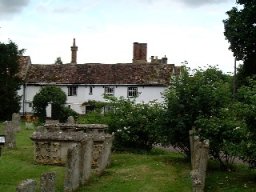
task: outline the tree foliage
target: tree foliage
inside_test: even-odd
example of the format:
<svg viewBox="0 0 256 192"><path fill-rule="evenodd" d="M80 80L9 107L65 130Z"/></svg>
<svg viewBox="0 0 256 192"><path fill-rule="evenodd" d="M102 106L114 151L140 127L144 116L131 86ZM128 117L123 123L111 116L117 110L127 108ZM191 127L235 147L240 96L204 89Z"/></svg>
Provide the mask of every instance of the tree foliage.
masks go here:
<svg viewBox="0 0 256 192"><path fill-rule="evenodd" d="M67 97L65 93L61 90L61 88L54 86L46 86L42 88L39 93L36 94L33 99L33 109L38 116L41 121L44 121L46 117L46 108L50 102L52 105L52 118L55 119L62 119L62 118L64 111L68 112L68 110L63 108L66 101Z"/></svg>
<svg viewBox="0 0 256 192"><path fill-rule="evenodd" d="M256 135L256 127L255 129L256 121L256 80L254 79L249 79L248 82L248 86L242 86L239 90L238 88L237 97L240 105L237 109L238 114L240 115L242 120L245 122L246 126L246 133L245 133L243 142L241 146L242 147L241 151L241 155L242 159L249 163L251 167L256 167L256 139L255 141Z"/></svg>
<svg viewBox="0 0 256 192"><path fill-rule="evenodd" d="M12 113L17 112L19 112L20 107L19 105L20 101L20 97L17 95L17 91L19 90L21 82L17 75L19 69L19 65L18 60L20 55L21 56L24 51L25 50L18 50L18 46L13 42L11 40L8 44L0 43L0 93L1 91L0 98L0 119L2 120L6 120L11 118Z"/></svg>
<svg viewBox="0 0 256 192"><path fill-rule="evenodd" d="M241 70L242 74L242 79L252 74L256 74L256 13L256 0L237 0L237 3L243 7L240 9L234 7L229 11L227 13L228 19L224 20L224 26L225 30L224 34L230 44L230 48L234 54L235 57L239 60L243 60L244 62L243 69Z"/></svg>
<svg viewBox="0 0 256 192"><path fill-rule="evenodd" d="M231 146L229 151L228 146L236 145L241 142L240 131L236 136L234 131L240 124L234 115L233 106L233 100L231 88L230 77L224 74L218 69L210 66L207 70L195 70L192 76L186 68L181 75L172 79L171 84L165 96L166 100L166 113L164 119L164 135L166 136L165 141L182 150L188 157L190 156L189 135L189 130L191 130L194 126L202 139L210 139L210 151L211 155L220 161L224 166L223 159L223 153L227 158L224 160L228 160L230 156L236 155L234 149L231 154Z"/></svg>

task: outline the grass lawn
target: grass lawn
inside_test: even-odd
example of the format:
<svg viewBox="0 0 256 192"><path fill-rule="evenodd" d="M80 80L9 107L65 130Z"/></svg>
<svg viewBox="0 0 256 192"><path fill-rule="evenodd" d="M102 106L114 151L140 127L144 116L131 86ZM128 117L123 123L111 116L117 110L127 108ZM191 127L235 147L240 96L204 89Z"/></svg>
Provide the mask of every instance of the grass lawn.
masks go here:
<svg viewBox="0 0 256 192"><path fill-rule="evenodd" d="M33 158L33 150L34 152L33 142L29 138L32 134L33 130L28 130L24 128L24 125L22 125L22 131L16 134L16 143L17 149L2 149L2 155L0 158L0 191L7 192L15 192L17 184L23 180L28 179L35 179L39 187L40 175L43 173L50 171L55 171L57 175L57 184L58 186L57 191L63 191L64 167L50 166L35 164ZM0 135L3 131L2 125L0 128Z"/></svg>
<svg viewBox="0 0 256 192"><path fill-rule="evenodd" d="M184 161L181 156L174 153L163 153L165 152L158 153L146 154L116 153L112 156L112 163L110 167L106 170L104 175L100 177L93 177L88 184L79 191L81 192L85 191L92 192L96 192L100 191L109 192L113 191L118 192L183 192L187 192L191 191L191 183L189 175L189 164Z"/></svg>
<svg viewBox="0 0 256 192"><path fill-rule="evenodd" d="M150 154L117 153L113 153L111 166L107 168L102 176L92 176L87 185L78 190L80 192L163 192L188 192L192 191L191 183L189 174L190 170L190 164L184 160L182 156L176 153L165 152L157 150L153 150ZM40 165L34 163L33 158L33 143L29 138L34 130L26 130L23 124L21 132L17 133L17 148L12 150L8 149L4 149L0 160L0 192L15 192L16 187L19 182L25 179L31 178L37 180L39 185L40 175L45 172L54 171L57 173L57 178L56 191L59 192L63 191L64 171L64 167ZM207 192L256 192L256 174L255 170L251 171L244 167L238 167L235 171L229 172L224 172L220 171L216 163L210 162L207 173L206 188ZM0 123L0 135L4 131Z"/></svg>

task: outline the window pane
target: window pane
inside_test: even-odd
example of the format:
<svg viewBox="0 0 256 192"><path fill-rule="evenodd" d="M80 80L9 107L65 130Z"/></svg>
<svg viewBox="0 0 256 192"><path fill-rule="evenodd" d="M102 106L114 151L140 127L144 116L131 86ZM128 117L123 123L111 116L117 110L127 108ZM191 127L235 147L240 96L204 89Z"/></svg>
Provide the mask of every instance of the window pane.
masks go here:
<svg viewBox="0 0 256 192"><path fill-rule="evenodd" d="M128 97L137 97L138 93L138 88L136 87L128 87Z"/></svg>
<svg viewBox="0 0 256 192"><path fill-rule="evenodd" d="M77 87L75 86L71 86L69 87L68 88L68 96L72 96L77 95Z"/></svg>
<svg viewBox="0 0 256 192"><path fill-rule="evenodd" d="M93 93L93 87L91 85L89 88L89 95L92 95Z"/></svg>
<svg viewBox="0 0 256 192"><path fill-rule="evenodd" d="M114 87L110 86L106 86L105 89L104 93L105 91L105 95L109 95L113 96L114 94Z"/></svg>

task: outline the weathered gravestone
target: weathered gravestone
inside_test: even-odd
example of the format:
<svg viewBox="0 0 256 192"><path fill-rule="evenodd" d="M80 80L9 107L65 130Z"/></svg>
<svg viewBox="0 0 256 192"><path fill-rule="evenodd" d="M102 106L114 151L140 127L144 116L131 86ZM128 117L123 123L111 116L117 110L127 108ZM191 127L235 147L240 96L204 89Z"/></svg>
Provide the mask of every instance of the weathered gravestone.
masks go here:
<svg viewBox="0 0 256 192"><path fill-rule="evenodd" d="M55 187L56 173L54 172L46 172L48 173L43 173L41 176L40 182L40 186L41 192L55 192Z"/></svg>
<svg viewBox="0 0 256 192"><path fill-rule="evenodd" d="M64 184L64 192L70 192L74 191L79 188L80 180L80 166L79 168L80 157L79 152L80 154L80 146L75 146L71 149L68 149L67 156L66 170Z"/></svg>
<svg viewBox="0 0 256 192"><path fill-rule="evenodd" d="M110 163L111 155L111 150L114 137L111 135L106 135L103 137L97 138L100 140L97 140L94 136L94 145L93 152L94 156L93 163L92 165L95 170L97 174L101 175L105 169Z"/></svg>
<svg viewBox="0 0 256 192"><path fill-rule="evenodd" d="M23 181L17 186L16 191L17 192L35 192L36 190L36 181L35 181L31 179L28 179Z"/></svg>
<svg viewBox="0 0 256 192"><path fill-rule="evenodd" d="M14 130L16 131L20 131L21 130L20 125L20 115L17 113L13 113L12 116L12 125Z"/></svg>
<svg viewBox="0 0 256 192"><path fill-rule="evenodd" d="M75 124L75 120L73 116L69 116L67 120L67 123L70 124Z"/></svg>
<svg viewBox="0 0 256 192"><path fill-rule="evenodd" d="M4 126L5 142L5 146L8 148L15 148L16 146L16 131L13 126L12 122L8 121L6 121L5 123L4 121Z"/></svg>
<svg viewBox="0 0 256 192"><path fill-rule="evenodd" d="M206 173L208 159L209 149L209 142L208 140L200 141L199 137L195 135L195 131L194 129L189 131L190 137L191 160L192 169L191 174L192 182L193 192L204 192Z"/></svg>
<svg viewBox="0 0 256 192"><path fill-rule="evenodd" d="M80 144L80 160L79 164L80 168L80 185L84 185L89 179L89 178L91 175L91 169L92 159L93 141L91 137L89 139L83 140Z"/></svg>

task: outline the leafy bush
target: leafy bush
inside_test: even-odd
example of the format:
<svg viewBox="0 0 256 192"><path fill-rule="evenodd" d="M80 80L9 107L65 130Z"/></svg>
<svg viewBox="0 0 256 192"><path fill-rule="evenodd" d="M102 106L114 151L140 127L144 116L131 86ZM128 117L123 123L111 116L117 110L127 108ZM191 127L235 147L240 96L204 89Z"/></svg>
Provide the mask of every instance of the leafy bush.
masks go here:
<svg viewBox="0 0 256 192"><path fill-rule="evenodd" d="M115 140L114 144L115 148L120 150L123 149L134 149L150 150L153 144L159 141L159 130L161 129L161 125L160 121L163 113L163 109L161 105L155 102L152 102L148 104L142 103L137 103L128 99L121 98L119 99L113 98L109 100L112 107L112 111L108 114L110 118L109 125L109 133L115 132Z"/></svg>
<svg viewBox="0 0 256 192"><path fill-rule="evenodd" d="M109 124L110 118L111 117L107 114L102 114L101 112L97 111L94 111L90 112L84 115L80 115L77 120L78 123L85 124Z"/></svg>
<svg viewBox="0 0 256 192"><path fill-rule="evenodd" d="M213 157L219 161L221 168L226 169L230 169L235 159L236 158L241 156L241 149L240 147L246 133L245 124L238 116L236 109L239 105L235 103L226 108L220 108L219 113L214 116L207 116L209 117L202 116L198 117L196 121L195 120L196 127L201 128L197 131L199 131L201 139L210 139L210 153Z"/></svg>

